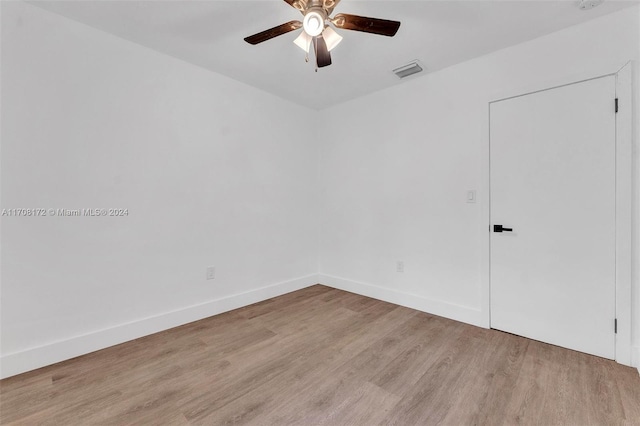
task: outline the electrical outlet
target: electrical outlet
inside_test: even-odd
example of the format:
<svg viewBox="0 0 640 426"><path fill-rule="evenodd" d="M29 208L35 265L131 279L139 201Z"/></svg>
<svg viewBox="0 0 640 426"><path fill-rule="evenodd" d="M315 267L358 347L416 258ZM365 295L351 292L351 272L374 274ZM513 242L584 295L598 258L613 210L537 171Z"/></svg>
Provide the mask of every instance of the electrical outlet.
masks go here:
<svg viewBox="0 0 640 426"><path fill-rule="evenodd" d="M402 261L397 261L396 270L398 272L404 272L404 262Z"/></svg>
<svg viewBox="0 0 640 426"><path fill-rule="evenodd" d="M211 280L215 279L215 267L211 266L206 268L206 278L207 280Z"/></svg>

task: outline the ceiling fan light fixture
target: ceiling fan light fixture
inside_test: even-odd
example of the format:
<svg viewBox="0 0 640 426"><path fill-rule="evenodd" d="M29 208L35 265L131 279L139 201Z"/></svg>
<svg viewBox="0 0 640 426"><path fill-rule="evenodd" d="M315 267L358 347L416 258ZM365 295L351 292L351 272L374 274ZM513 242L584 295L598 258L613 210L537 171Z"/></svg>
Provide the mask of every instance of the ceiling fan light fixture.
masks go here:
<svg viewBox="0 0 640 426"><path fill-rule="evenodd" d="M312 37L308 35L304 30L300 34L294 41L295 44L307 53L309 53L312 40Z"/></svg>
<svg viewBox="0 0 640 426"><path fill-rule="evenodd" d="M327 26L322 34L327 46L329 52L338 45L342 41L343 37L341 36L334 30L331 27Z"/></svg>
<svg viewBox="0 0 640 426"><path fill-rule="evenodd" d="M315 10L310 10L305 16L303 22L303 26L304 30L309 36L313 37L317 36L321 34L324 28L325 24L324 25L325 18L320 12Z"/></svg>

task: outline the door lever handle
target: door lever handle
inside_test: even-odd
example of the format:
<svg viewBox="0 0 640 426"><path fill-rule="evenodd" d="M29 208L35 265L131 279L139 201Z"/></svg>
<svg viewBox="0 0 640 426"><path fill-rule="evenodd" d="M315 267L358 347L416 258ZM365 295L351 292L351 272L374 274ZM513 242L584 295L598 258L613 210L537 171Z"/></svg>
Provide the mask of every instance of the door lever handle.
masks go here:
<svg viewBox="0 0 640 426"><path fill-rule="evenodd" d="M512 232L513 230L512 228L508 228L504 227L501 225L494 225L493 227L493 231L498 233L503 232Z"/></svg>

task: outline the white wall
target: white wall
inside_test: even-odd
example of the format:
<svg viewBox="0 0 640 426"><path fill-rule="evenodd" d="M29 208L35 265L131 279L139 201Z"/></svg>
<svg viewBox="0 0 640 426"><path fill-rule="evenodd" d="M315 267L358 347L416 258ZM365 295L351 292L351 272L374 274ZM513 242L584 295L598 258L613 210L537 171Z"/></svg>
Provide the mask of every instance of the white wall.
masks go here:
<svg viewBox="0 0 640 426"><path fill-rule="evenodd" d="M2 1L1 208L129 208L129 216L122 218L59 217L1 218L1 376L7 376L315 283L321 270L321 282L475 324L486 325L486 295L481 278L486 260L483 246L485 194L479 191L477 204L465 203L466 189L481 190L487 130L487 102L509 92L544 87L550 83L603 73L640 56L640 8L631 9L400 84L393 88L323 111L321 121L331 123L331 138L303 139L311 125L309 111L247 86L25 4ZM634 324L640 324L640 263L634 266ZM638 124L635 129L635 217L639 217ZM205 266L217 266L216 280L204 281ZM638 221L634 228L634 260L638 258ZM395 273L396 260L405 261L405 273ZM636 351L640 341L640 327L634 328ZM317 183L318 149L321 183ZM316 246L320 234L319 266Z"/></svg>
<svg viewBox="0 0 640 426"><path fill-rule="evenodd" d="M486 186L484 169L488 132L488 102L503 97L614 72L630 60L640 60L640 10L637 6L544 37L408 81L397 86L323 111L322 120L332 126L331 136L320 140L321 202L320 281L341 288L413 307L474 324L488 326L488 286L483 279L488 263L487 236L487 194L480 190ZM637 353L640 342L640 304L638 252L638 187L636 178L635 196L634 301L633 334ZM640 115L636 113L635 150L637 176ZM466 190L478 190L478 204L466 203ZM397 260L405 261L405 273L396 273Z"/></svg>
<svg viewBox="0 0 640 426"><path fill-rule="evenodd" d="M2 373L3 377L316 283L317 281L317 153L315 140L308 137L310 111L253 88L21 2L2 2L2 130L1 187L3 208L128 208L128 217L2 217L2 304L1 309ZM205 281L205 267L217 266L216 280Z"/></svg>

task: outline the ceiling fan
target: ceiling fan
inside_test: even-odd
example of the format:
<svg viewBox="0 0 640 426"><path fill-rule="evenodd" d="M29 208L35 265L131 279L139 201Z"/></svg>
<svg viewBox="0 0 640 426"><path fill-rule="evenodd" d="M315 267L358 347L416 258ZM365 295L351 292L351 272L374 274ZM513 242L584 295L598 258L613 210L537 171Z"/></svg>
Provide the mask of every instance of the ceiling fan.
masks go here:
<svg viewBox="0 0 640 426"><path fill-rule="evenodd" d="M308 53L306 58L308 62L308 55L311 45L313 45L317 68L324 67L332 64L330 52L343 38L327 24L332 23L338 29L352 30L393 37L400 27L401 22L340 13L331 18L330 16L340 0L283 0L301 12L304 16L303 21L293 20L245 38L246 43L255 45L286 33L303 28L300 36L293 42Z"/></svg>

